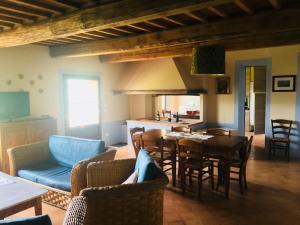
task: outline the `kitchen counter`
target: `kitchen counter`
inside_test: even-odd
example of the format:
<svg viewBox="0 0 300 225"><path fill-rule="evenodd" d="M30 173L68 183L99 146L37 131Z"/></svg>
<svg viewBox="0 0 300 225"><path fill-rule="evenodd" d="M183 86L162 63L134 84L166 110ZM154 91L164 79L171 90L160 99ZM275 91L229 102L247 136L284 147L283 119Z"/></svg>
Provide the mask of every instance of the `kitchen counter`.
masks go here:
<svg viewBox="0 0 300 225"><path fill-rule="evenodd" d="M169 123L167 119L163 119L159 121L152 119L139 119L135 120L127 120L127 124L130 123L142 124L146 124L149 125L149 124L165 126L171 126L175 127L180 126L185 126L193 128L195 126L197 126L203 124L203 122L199 120L193 119L181 119L179 120L181 121L177 122L174 120L173 120L170 122Z"/></svg>
<svg viewBox="0 0 300 225"><path fill-rule="evenodd" d="M190 127L193 130L201 129L203 124L203 122L199 120L195 119L180 119L179 123L174 120L171 120L173 121L169 123L167 119L163 119L159 121L152 119L138 119L134 120L127 120L127 138L128 144L131 144L130 129L136 127L145 127L145 130L156 129L160 129L171 130L171 127L175 127L182 126Z"/></svg>

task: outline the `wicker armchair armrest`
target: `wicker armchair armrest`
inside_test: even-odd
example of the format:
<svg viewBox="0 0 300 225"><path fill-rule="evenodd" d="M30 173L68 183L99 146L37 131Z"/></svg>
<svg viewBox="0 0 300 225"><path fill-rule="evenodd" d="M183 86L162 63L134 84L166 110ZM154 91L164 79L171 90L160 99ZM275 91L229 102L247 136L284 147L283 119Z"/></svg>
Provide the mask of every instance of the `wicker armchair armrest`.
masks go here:
<svg viewBox="0 0 300 225"><path fill-rule="evenodd" d="M104 162L90 163L87 168L87 187L101 187L120 184L128 178L133 171L134 169L136 159L124 159L122 160L106 161Z"/></svg>
<svg viewBox="0 0 300 225"><path fill-rule="evenodd" d="M9 161L10 171L10 175L15 176L16 176L18 170L21 168L33 165L39 164L43 162L47 161L50 159L50 155L48 145L49 147L48 141L43 141L35 143L19 146L14 147L7 150Z"/></svg>
<svg viewBox="0 0 300 225"><path fill-rule="evenodd" d="M86 198L81 196L78 196L73 198L68 207L65 218L64 219L63 225L83 225L86 214L87 206Z"/></svg>
<svg viewBox="0 0 300 225"><path fill-rule="evenodd" d="M78 196L81 190L87 187L87 167L89 163L101 161L112 160L115 158L116 153L116 149L110 147L107 151L102 154L96 156L92 158L85 160L83 160L78 163L72 168L71 175L71 195L74 196Z"/></svg>
<svg viewBox="0 0 300 225"><path fill-rule="evenodd" d="M152 181L142 183L118 185L94 188L87 188L81 191L81 196L86 197L88 206L87 208L86 225L107 225L122 224L141 225L139 224L148 225L163 225L163 199L164 189L167 184L168 180L166 176L163 173L160 177Z"/></svg>

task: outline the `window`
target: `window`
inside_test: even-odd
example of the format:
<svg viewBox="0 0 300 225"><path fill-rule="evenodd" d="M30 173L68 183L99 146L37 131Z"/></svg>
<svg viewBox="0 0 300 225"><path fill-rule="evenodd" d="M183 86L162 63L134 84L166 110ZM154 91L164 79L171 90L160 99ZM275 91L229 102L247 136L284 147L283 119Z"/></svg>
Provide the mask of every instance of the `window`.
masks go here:
<svg viewBox="0 0 300 225"><path fill-rule="evenodd" d="M67 78L65 83L66 85L66 111L68 127L70 128L84 126L88 125L99 124L99 81L96 79L89 79Z"/></svg>

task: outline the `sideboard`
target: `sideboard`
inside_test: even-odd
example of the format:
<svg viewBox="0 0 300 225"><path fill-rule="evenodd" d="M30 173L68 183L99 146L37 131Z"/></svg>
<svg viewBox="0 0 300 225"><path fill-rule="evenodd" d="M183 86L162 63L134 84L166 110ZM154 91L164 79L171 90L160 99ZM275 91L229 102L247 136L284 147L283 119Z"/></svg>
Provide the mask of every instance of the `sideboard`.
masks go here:
<svg viewBox="0 0 300 225"><path fill-rule="evenodd" d="M56 134L57 130L56 119L50 117L46 118L32 120L27 120L21 121L0 123L0 170L4 172L9 172L9 165L8 160L7 149L15 146L27 144L37 142L43 140L48 139L49 135Z"/></svg>

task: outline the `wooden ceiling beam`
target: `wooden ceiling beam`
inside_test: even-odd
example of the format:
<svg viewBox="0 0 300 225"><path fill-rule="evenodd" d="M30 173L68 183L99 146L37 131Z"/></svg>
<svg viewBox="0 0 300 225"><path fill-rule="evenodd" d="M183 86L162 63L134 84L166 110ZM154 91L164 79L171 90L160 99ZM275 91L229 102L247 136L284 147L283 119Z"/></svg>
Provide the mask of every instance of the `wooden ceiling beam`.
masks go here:
<svg viewBox="0 0 300 225"><path fill-rule="evenodd" d="M131 52L106 55L99 56L100 61L104 63L112 63L127 62L136 61L151 60L169 57L177 57L190 56L192 51L192 45L182 45L184 46L172 47L168 47L152 49L143 50Z"/></svg>
<svg viewBox="0 0 300 225"><path fill-rule="evenodd" d="M84 5L79 2L77 2L69 0L55 0L55 4L56 3L63 6L75 9L79 9Z"/></svg>
<svg viewBox="0 0 300 225"><path fill-rule="evenodd" d="M253 15L254 14L254 10L250 5L249 3L244 0L235 0L234 3L241 9L249 15Z"/></svg>
<svg viewBox="0 0 300 225"><path fill-rule="evenodd" d="M281 6L280 0L268 0L270 4L271 4L273 8L278 10L279 8L280 10Z"/></svg>
<svg viewBox="0 0 300 225"><path fill-rule="evenodd" d="M97 30L98 33L107 35L117 37L121 37L122 35L112 32L105 30Z"/></svg>
<svg viewBox="0 0 300 225"><path fill-rule="evenodd" d="M150 60L165 58L169 58L191 56L192 52L192 48L196 45L205 45L205 43L199 44L193 44L181 45L177 46L151 49L130 52L105 55L99 56L100 62L105 63L113 63L128 62ZM263 48L295 44L300 44L300 31L296 32L287 32L283 34L278 34L265 36L265 35L258 37L252 37L236 39L231 40L227 40L220 42L211 42L208 44L223 44L227 51L241 50L245 50L259 48Z"/></svg>
<svg viewBox="0 0 300 225"><path fill-rule="evenodd" d="M219 16L223 18L228 18L229 17L223 10L215 8L216 7L208 7L209 10Z"/></svg>
<svg viewBox="0 0 300 225"><path fill-rule="evenodd" d="M156 27L163 29L167 29L168 27L152 21L144 21L144 22L153 26Z"/></svg>
<svg viewBox="0 0 300 225"><path fill-rule="evenodd" d="M102 35L95 31L91 31L93 32L84 33L86 34L100 38L105 38L106 40L107 37Z"/></svg>
<svg viewBox="0 0 300 225"><path fill-rule="evenodd" d="M72 42L81 42L86 41L86 39L78 37L72 36L68 36L70 37L67 37L59 39L57 40L64 40Z"/></svg>
<svg viewBox="0 0 300 225"><path fill-rule="evenodd" d="M203 18L203 17L190 12L189 12L185 13L185 14L194 19L201 22L206 23L207 21L207 20Z"/></svg>
<svg viewBox="0 0 300 225"><path fill-rule="evenodd" d="M0 20L0 26L8 28L13 28L14 26L14 24L6 22L7 21Z"/></svg>
<svg viewBox="0 0 300 225"><path fill-rule="evenodd" d="M116 27L120 27L145 21L154 20L162 17L162 15L166 17L192 11L196 11L202 9L212 6L222 5L234 1L232 0L162 0L151 0L153 1L145 0L123 0L115 2L84 9L66 16L54 18L47 22L41 22L26 26L21 26L11 31L5 31L0 34L0 47L8 47L32 43L42 41L48 39L62 38L79 33L106 29ZM36 16L50 17L51 13L38 10L33 10L26 6L21 7L18 5L0 0L0 8L15 11L13 12L23 13ZM126 12L130 9L130 13Z"/></svg>
<svg viewBox="0 0 300 225"><path fill-rule="evenodd" d="M169 17L164 17L161 19L163 19L172 23L180 26L184 26L185 24L181 22L180 22L177 20L173 19Z"/></svg>
<svg viewBox="0 0 300 225"><path fill-rule="evenodd" d="M129 34L133 34L134 33L124 28L123 29L115 27L114 28L110 28L112 29L123 33Z"/></svg>
<svg viewBox="0 0 300 225"><path fill-rule="evenodd" d="M142 27L135 24L126 25L129 27L133 28L133 29L145 32L152 32L150 30Z"/></svg>
<svg viewBox="0 0 300 225"><path fill-rule="evenodd" d="M21 13L33 16L43 17L46 18L50 18L52 13L43 11L42 10L34 9L30 7L25 6L21 6L17 4L5 0L1 0L0 3L0 9L5 9L10 11L13 12Z"/></svg>
<svg viewBox="0 0 300 225"><path fill-rule="evenodd" d="M4 16L0 14L0 19L1 21L5 21L16 24L23 24L24 22L24 20L19 19L11 17L5 16Z"/></svg>
<svg viewBox="0 0 300 225"><path fill-rule="evenodd" d="M50 3L46 1L28 0L10 0L10 2L13 2L22 6L27 6L32 8L35 9L39 10L44 11L61 14L65 12L65 11L63 8L56 6L52 4L48 4Z"/></svg>
<svg viewBox="0 0 300 225"><path fill-rule="evenodd" d="M30 15L18 12L13 12L9 10L3 9L0 8L0 14L4 16L7 16L15 18L24 20L34 22L38 19L36 18L38 17Z"/></svg>
<svg viewBox="0 0 300 225"><path fill-rule="evenodd" d="M78 37L88 40L95 40L95 37L90 37L92 36L87 35L84 33L80 34L77 34L73 36Z"/></svg>
<svg viewBox="0 0 300 225"><path fill-rule="evenodd" d="M199 24L190 26L182 27L170 30L147 34L133 36L129 36L126 38L119 38L108 40L100 40L87 43L75 44L64 46L50 47L50 53L52 57L67 56L76 56L99 55L119 53L163 47L174 46L185 44L196 43L208 44L214 42L220 42L226 40L243 38L250 36L256 37L256 36L280 34L290 31L295 31L300 30L300 24L297 19L300 12L300 8L295 8L278 11L271 11L251 16L247 16L208 23Z"/></svg>

